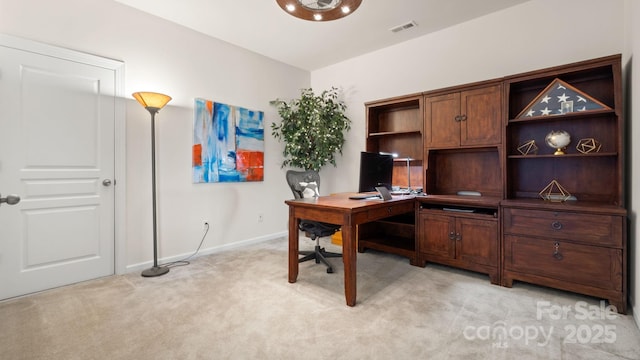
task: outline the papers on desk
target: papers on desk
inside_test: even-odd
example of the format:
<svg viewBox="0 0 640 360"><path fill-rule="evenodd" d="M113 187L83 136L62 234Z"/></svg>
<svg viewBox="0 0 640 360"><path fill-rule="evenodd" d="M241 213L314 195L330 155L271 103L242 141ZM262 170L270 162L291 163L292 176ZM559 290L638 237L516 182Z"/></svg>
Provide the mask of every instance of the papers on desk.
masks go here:
<svg viewBox="0 0 640 360"><path fill-rule="evenodd" d="M360 195L355 195L349 196L349 199L358 200L366 200L381 199L381 197L380 195L372 194L358 194Z"/></svg>
<svg viewBox="0 0 640 360"><path fill-rule="evenodd" d="M357 195L353 195L349 196L349 199L356 200L383 200L381 196L380 195L370 194L359 194ZM414 198L417 196L415 195L393 195L391 199L387 200L402 198L403 199Z"/></svg>
<svg viewBox="0 0 640 360"><path fill-rule="evenodd" d="M349 199L360 200L378 200L376 199L390 200L392 199L392 195L386 187L382 186L375 188L377 193L370 192L366 193L362 193L355 195L349 196Z"/></svg>

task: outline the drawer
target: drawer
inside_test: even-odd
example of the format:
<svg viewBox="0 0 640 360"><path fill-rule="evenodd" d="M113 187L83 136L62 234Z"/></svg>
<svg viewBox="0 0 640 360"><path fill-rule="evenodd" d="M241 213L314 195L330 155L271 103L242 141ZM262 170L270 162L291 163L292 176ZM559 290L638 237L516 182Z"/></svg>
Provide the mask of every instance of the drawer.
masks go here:
<svg viewBox="0 0 640 360"><path fill-rule="evenodd" d="M622 250L595 246L577 244L569 242L505 235L505 270L520 272L556 279L563 281L619 291L622 291Z"/></svg>
<svg viewBox="0 0 640 360"><path fill-rule="evenodd" d="M406 203L394 204L392 203L386 206L381 207L369 210L367 212L368 219L371 221L384 218L386 217L398 215L414 211L414 202L404 202Z"/></svg>
<svg viewBox="0 0 640 360"><path fill-rule="evenodd" d="M599 215L568 212L506 208L503 212L503 230L505 234L509 234L533 236L539 236L544 238L562 240L570 240L590 244L617 247L621 248L623 241L623 219L619 216Z"/></svg>

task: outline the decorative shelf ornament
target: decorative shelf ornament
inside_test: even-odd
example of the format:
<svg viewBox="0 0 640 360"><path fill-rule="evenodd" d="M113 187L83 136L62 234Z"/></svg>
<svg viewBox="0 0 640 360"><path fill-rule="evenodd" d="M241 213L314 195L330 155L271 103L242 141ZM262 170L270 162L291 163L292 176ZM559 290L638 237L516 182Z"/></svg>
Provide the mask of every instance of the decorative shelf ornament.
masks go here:
<svg viewBox="0 0 640 360"><path fill-rule="evenodd" d="M546 144L551 147L555 149L554 155L564 155L565 153L564 151L571 141L571 138L569 133L563 130L557 131L552 131L546 135L545 140Z"/></svg>
<svg viewBox="0 0 640 360"><path fill-rule="evenodd" d="M552 202L563 202L571 198L571 194L554 179L542 190L539 194L544 200Z"/></svg>
<svg viewBox="0 0 640 360"><path fill-rule="evenodd" d="M539 93L537 97L526 106L523 111L516 116L517 119L526 118L531 118L558 115L562 115L575 112L583 112L601 110L611 110L611 108L603 103L561 80L556 78L543 90Z"/></svg>
<svg viewBox="0 0 640 360"><path fill-rule="evenodd" d="M577 143L576 148L580 153L586 154L594 152L599 152L601 148L601 143L596 140L597 139L591 138L583 138Z"/></svg>
<svg viewBox="0 0 640 360"><path fill-rule="evenodd" d="M521 154L527 156L525 155L537 154L538 150L539 150L535 142L535 140L529 140L524 143L518 146L518 150Z"/></svg>

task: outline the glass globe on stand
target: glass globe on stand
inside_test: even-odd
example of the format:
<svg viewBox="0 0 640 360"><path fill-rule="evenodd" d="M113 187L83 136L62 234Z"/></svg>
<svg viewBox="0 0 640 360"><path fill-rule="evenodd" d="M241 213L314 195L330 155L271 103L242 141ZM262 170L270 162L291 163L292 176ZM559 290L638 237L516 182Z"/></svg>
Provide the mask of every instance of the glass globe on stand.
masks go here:
<svg viewBox="0 0 640 360"><path fill-rule="evenodd" d="M557 131L552 131L546 135L545 140L546 144L551 147L555 149L554 155L563 155L565 154L564 150L569 144L571 140L569 133L563 130Z"/></svg>

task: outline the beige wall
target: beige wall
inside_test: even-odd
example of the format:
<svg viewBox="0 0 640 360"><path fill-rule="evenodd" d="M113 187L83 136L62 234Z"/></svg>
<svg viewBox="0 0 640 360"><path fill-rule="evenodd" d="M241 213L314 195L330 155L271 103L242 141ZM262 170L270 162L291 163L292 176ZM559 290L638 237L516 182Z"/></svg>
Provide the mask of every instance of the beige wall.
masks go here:
<svg viewBox="0 0 640 360"><path fill-rule="evenodd" d="M287 227L287 208L283 201L292 197L284 179L284 170L280 169L281 145L271 138L268 123L277 120L277 114L267 102L277 97L286 98L297 96L300 88L309 86L309 73L176 25L110 0L0 0L0 32L37 41L120 60L125 62L126 126L126 237L117 251L120 256L120 271L144 268L152 258L150 171L150 115L127 94L137 91L157 91L171 95L174 99L157 116L158 191L159 257L167 259L193 253L202 237L203 219L212 224L203 246L204 252L285 234ZM214 184L191 184L191 160L193 101L198 96L229 104L265 111L265 181L256 183ZM258 213L264 214L264 222L258 223Z"/></svg>

